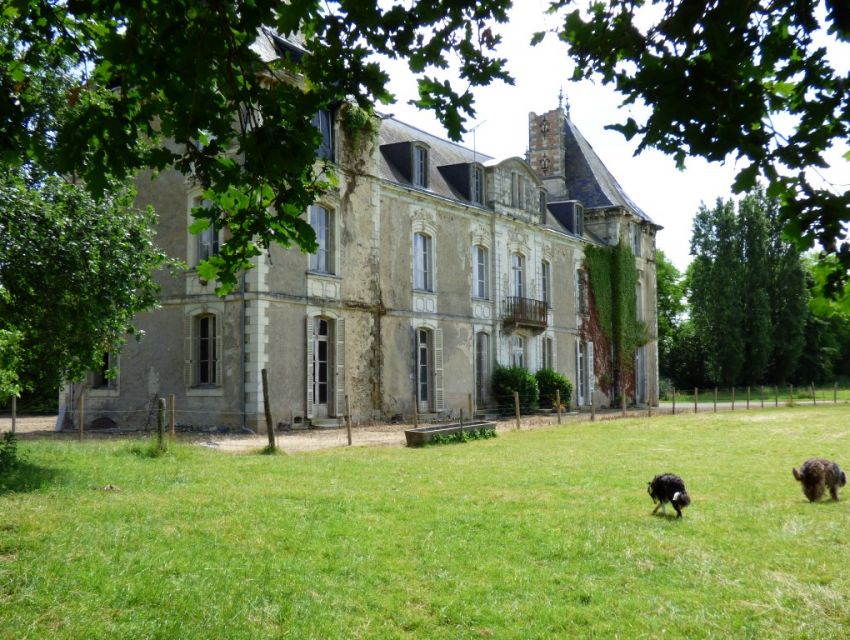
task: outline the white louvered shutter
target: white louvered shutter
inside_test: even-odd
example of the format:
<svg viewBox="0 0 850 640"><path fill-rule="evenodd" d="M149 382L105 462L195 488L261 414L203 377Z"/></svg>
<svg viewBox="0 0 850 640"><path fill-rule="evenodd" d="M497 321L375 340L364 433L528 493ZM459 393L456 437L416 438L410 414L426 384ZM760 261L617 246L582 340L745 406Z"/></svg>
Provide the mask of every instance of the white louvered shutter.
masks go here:
<svg viewBox="0 0 850 640"><path fill-rule="evenodd" d="M308 419L313 417L313 318L308 316L306 319L306 414Z"/></svg>
<svg viewBox="0 0 850 640"><path fill-rule="evenodd" d="M580 356L580 339L575 339L575 380L576 406L580 407L584 399L581 395L581 379Z"/></svg>
<svg viewBox="0 0 850 640"><path fill-rule="evenodd" d="M336 344L334 356L335 358L335 378L334 382L336 413L337 418L345 416L345 319L338 319L335 323L335 340Z"/></svg>
<svg viewBox="0 0 850 640"><path fill-rule="evenodd" d="M434 362L434 370L433 374L435 411L440 412L445 409L445 404L443 382L443 333L442 329L435 329L433 332L434 346L433 344Z"/></svg>
<svg viewBox="0 0 850 640"><path fill-rule="evenodd" d="M184 339L184 384L187 388L193 386L193 359L194 349L192 333L193 317L187 314L184 318L184 327L183 331Z"/></svg>
<svg viewBox="0 0 850 640"><path fill-rule="evenodd" d="M588 391L588 397L591 402L593 401L593 396L595 389L594 360L594 346L592 342L587 342L587 363L586 365L588 381L587 387Z"/></svg>
<svg viewBox="0 0 850 640"><path fill-rule="evenodd" d="M223 349L223 322L220 322L220 316L213 316L215 332L214 342L215 354L215 384L219 386L224 386L223 371L223 362L224 358Z"/></svg>

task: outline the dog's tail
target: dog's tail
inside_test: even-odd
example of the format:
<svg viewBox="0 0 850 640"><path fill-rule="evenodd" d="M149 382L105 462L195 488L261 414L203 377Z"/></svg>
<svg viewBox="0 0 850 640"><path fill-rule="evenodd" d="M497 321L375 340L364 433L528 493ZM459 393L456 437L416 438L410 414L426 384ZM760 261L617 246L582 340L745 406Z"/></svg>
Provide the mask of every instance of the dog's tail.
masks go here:
<svg viewBox="0 0 850 640"><path fill-rule="evenodd" d="M796 468L792 468L792 472L795 479L798 481L802 482L803 480L802 476L798 471Z"/></svg>

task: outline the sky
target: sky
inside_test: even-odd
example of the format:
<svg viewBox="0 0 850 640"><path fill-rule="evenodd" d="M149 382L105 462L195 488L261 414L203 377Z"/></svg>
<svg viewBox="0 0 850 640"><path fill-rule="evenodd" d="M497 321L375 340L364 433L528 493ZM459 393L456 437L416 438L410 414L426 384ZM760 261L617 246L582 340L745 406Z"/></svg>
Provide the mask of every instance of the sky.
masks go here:
<svg viewBox="0 0 850 640"><path fill-rule="evenodd" d="M498 52L508 60L508 70L515 80L514 86L500 82L475 90L476 117L466 128L475 127L475 132L466 134L463 144L499 159L524 155L528 145L528 112L542 113L558 107L559 92L563 90L570 109L570 117L629 196L654 221L663 227L657 234L657 245L682 272L691 260L689 249L693 218L701 203L712 205L718 197L726 199L732 197L731 186L738 169L730 156L725 163L710 163L700 158L687 159L685 171L678 171L672 158L654 150L647 150L634 157L637 140L627 141L620 133L604 129L606 125L624 121L639 107L619 108L622 98L612 89L590 81L571 82L573 66L566 52L566 45L550 35L534 48L529 43L533 33L557 27L556 17L544 15L547 0L520 0L511 11L509 24L498 27L503 40ZM390 89L398 98L397 103L380 109L433 134L447 137L445 131L433 115L408 105L406 101L417 97L415 82L405 67L387 63L392 80Z"/></svg>

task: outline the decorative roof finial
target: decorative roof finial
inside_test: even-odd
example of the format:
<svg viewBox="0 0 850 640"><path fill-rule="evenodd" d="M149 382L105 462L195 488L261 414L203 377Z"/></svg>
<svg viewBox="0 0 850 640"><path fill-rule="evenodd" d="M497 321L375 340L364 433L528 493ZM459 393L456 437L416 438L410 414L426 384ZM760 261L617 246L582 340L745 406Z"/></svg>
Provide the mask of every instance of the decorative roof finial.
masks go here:
<svg viewBox="0 0 850 640"><path fill-rule="evenodd" d="M563 92L563 87L561 87L559 91L558 98L558 107L559 111L562 108L563 104L564 93Z"/></svg>
<svg viewBox="0 0 850 640"><path fill-rule="evenodd" d="M565 107L564 105L565 116L569 119L570 113L570 103L568 95L564 96Z"/></svg>

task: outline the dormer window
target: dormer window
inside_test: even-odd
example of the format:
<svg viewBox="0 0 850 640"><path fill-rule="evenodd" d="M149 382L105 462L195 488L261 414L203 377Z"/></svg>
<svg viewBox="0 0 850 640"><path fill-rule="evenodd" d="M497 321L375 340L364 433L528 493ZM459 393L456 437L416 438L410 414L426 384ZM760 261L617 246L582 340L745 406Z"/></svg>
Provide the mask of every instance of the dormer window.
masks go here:
<svg viewBox="0 0 850 640"><path fill-rule="evenodd" d="M484 172L481 167L474 165L471 168L471 178L470 199L473 203L484 205Z"/></svg>
<svg viewBox="0 0 850 640"><path fill-rule="evenodd" d="M523 178L519 173L513 172L511 175L511 207L519 208L523 206Z"/></svg>
<svg viewBox="0 0 850 640"><path fill-rule="evenodd" d="M424 188L428 188L428 150L425 146L416 145L413 149L413 185Z"/></svg>
<svg viewBox="0 0 850 640"><path fill-rule="evenodd" d="M333 116L330 110L324 109L317 112L313 119L313 124L322 136L322 140L316 154L325 160L334 161L333 119Z"/></svg>

